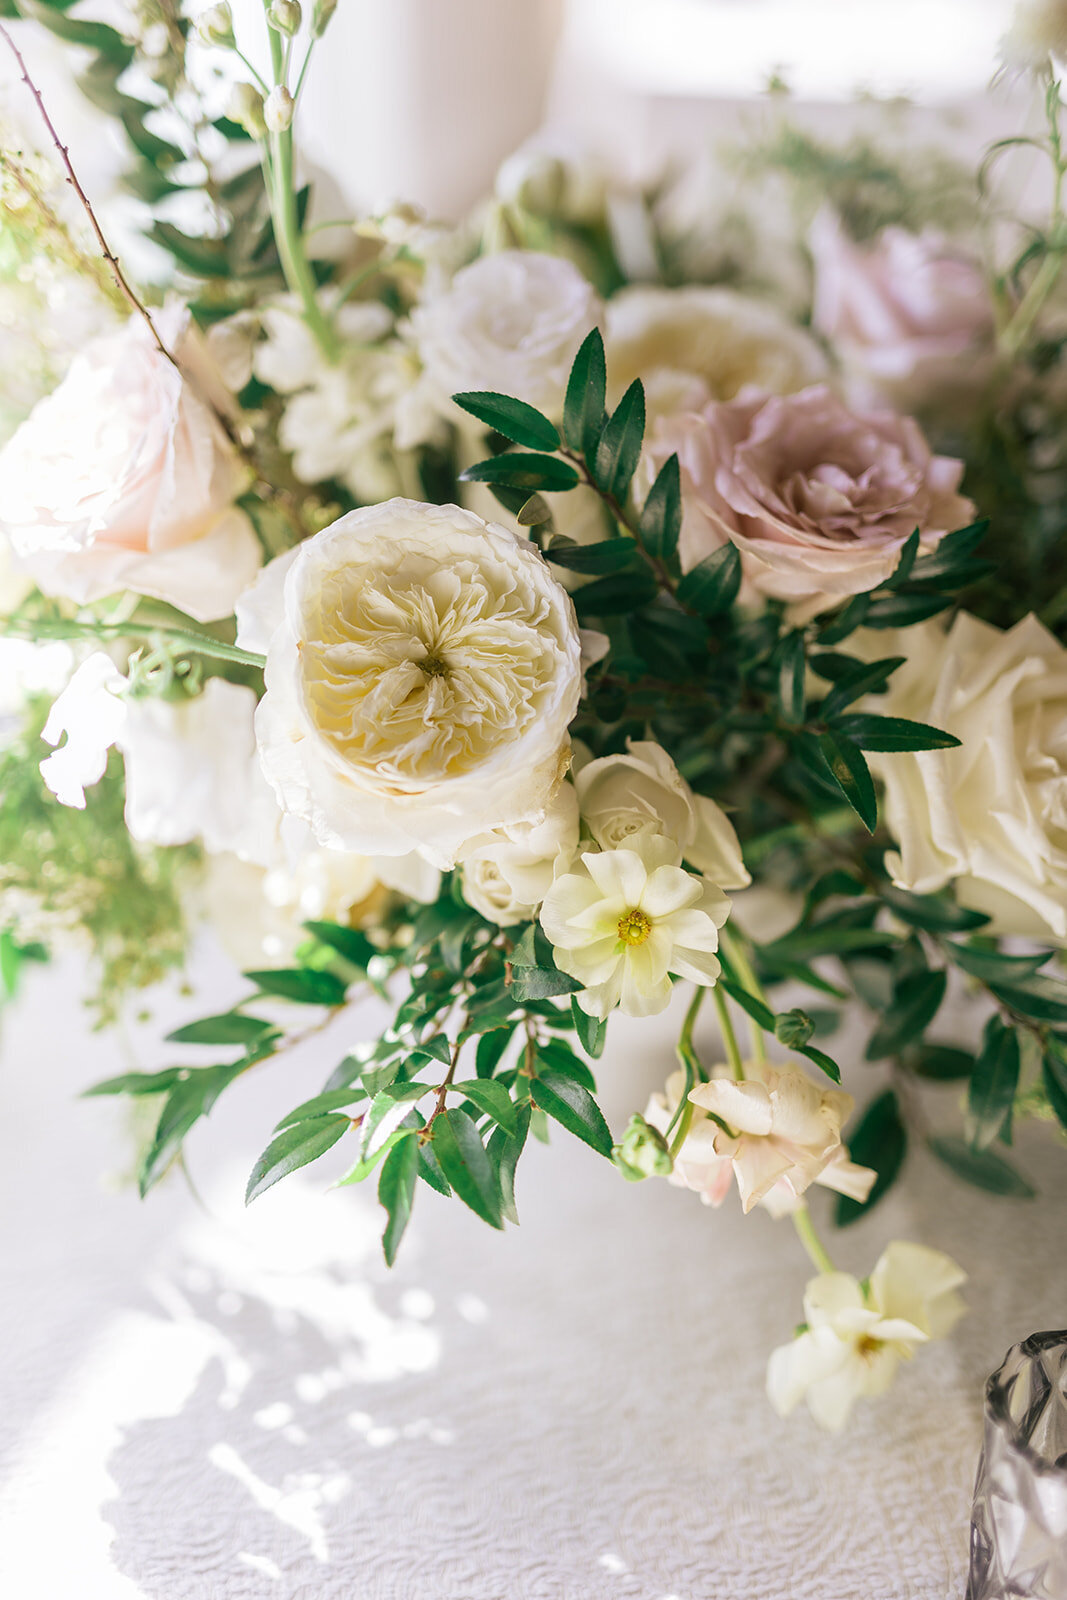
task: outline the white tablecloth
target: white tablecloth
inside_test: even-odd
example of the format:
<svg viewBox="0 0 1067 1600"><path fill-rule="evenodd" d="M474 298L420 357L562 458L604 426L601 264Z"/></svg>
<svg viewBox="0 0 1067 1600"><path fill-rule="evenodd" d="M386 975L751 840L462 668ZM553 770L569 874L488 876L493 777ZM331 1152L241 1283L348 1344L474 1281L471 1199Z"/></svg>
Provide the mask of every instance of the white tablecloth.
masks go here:
<svg viewBox="0 0 1067 1600"><path fill-rule="evenodd" d="M206 1212L176 1177L146 1202L100 1177L124 1161L122 1116L112 1102L74 1103L75 1091L102 1075L171 1058L157 1040L168 1025L241 993L241 982L206 955L198 1000L170 998L126 1042L90 1032L78 1008L76 967L37 972L4 1024L0 1070L0 1206L5 1338L0 1383L0 1593L8 1600L660 1600L956 1600L963 1592L969 1504L979 1441L981 1382L1013 1339L1067 1321L1063 1216L1067 1163L1050 1130L1027 1130L1026 1157L1046 1196L1040 1205L995 1200L958 1187L921 1152L911 1158L908 1187L832 1245L842 1265L865 1272L889 1237L917 1237L951 1251L969 1271L971 1313L950 1342L923 1353L885 1399L861 1409L843 1439L822 1436L804 1413L781 1423L762 1397L765 1357L797 1321L806 1267L789 1224L741 1216L734 1200L715 1213L663 1183L629 1184L562 1132L527 1156L518 1194L522 1226L502 1236L424 1189L396 1271L381 1264L374 1192L321 1193L340 1166L339 1153L242 1210L243 1178L280 1112L317 1088L360 1023L358 1014L297 1055L260 1068L191 1139L190 1163ZM602 1068L605 1105L618 1127L670 1064L664 1027L616 1022L616 1058ZM869 1093L877 1075L857 1065L852 1086ZM951 1112L952 1089L934 1092L934 1114Z"/></svg>

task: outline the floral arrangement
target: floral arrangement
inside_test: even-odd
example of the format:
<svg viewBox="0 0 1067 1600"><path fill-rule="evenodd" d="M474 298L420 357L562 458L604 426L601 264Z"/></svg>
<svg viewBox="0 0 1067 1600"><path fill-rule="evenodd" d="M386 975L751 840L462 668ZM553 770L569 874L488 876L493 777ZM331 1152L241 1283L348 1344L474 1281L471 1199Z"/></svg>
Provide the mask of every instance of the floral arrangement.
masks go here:
<svg viewBox="0 0 1067 1600"><path fill-rule="evenodd" d="M247 1198L338 1147L344 1183L376 1181L391 1264L422 1185L455 1197L495 1229L514 1221L517 1163L555 1124L633 1181L662 1177L704 1200L790 1218L814 1266L800 1327L771 1357L767 1392L782 1413L802 1401L830 1429L963 1312L958 1266L930 1245L893 1241L862 1282L835 1268L807 1204L816 1186L833 1191L840 1226L877 1205L919 1139L963 1182L1018 1199L1034 1192L1009 1147L1020 1119L1067 1126L1067 649L1067 432L1062 106L1051 54L1067 50L1061 7L1024 8L1007 48L1041 93L1044 129L999 142L974 180L931 161L924 177L867 144L836 152L789 128L740 153L750 195L773 183L793 234L769 250L754 210L695 225L669 183L643 193L544 148L519 152L476 217L448 228L401 209L316 231L295 175L294 131L308 59L330 23L330 1L272 0L264 11L270 78L248 63L224 3L189 21L172 0L146 0L129 35L75 15L66 0L34 0L35 23L94 53L83 86L123 127L147 235L170 265L166 287L134 288L5 29L50 136L44 158L4 153L5 302L78 306L94 335L41 354L39 393L4 395L17 424L0 453L5 691L0 758L0 956L8 990L22 962L81 929L101 968L100 1013L183 962L189 924L206 915L241 954L250 991L223 1015L195 1018L171 1036L204 1062L115 1077L90 1092L134 1097L153 1114L138 1178L145 1194L175 1165L188 1133L241 1078L370 990L391 1008L382 1036L357 1044L265 1140ZM610 1035L677 1002L677 1067L658 1066L648 1103L613 1135L595 1098ZM833 1046L846 1009L887 1071L858 1121ZM1035 150L1052 172L1050 222L1014 219L997 174ZM959 1131L924 1135L923 1083L958 1084ZM699 1055L694 1024L703 1004L715 1007L722 1059ZM960 996L981 1025L971 1044L957 1037ZM192 196L203 225L173 220Z"/></svg>

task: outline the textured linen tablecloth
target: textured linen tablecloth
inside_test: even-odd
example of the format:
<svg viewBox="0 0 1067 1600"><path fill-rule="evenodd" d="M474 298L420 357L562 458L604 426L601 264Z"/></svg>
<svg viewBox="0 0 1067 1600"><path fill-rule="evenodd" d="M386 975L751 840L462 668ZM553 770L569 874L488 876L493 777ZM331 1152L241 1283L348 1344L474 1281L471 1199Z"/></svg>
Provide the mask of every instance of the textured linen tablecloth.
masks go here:
<svg viewBox="0 0 1067 1600"><path fill-rule="evenodd" d="M924 1352L883 1400L861 1407L843 1438L827 1439L804 1413L780 1422L763 1397L765 1358L798 1321L806 1266L789 1224L741 1214L734 1198L716 1213L663 1182L630 1185L560 1130L526 1158L518 1195L522 1227L501 1235L424 1189L396 1271L381 1264L374 1191L321 1192L340 1167L339 1152L243 1211L243 1179L278 1115L319 1087L344 1046L368 1025L358 1010L338 1020L330 1036L256 1072L191 1139L190 1164L206 1210L176 1177L146 1203L101 1175L129 1160L121 1113L112 1102L74 1103L75 1092L101 1075L175 1059L158 1041L166 1027L240 995L242 982L211 951L200 953L197 999L163 998L152 1021L117 1037L91 1033L79 1007L77 966L35 972L5 1023L0 1058L0 1211L5 1339L0 1382L0 1595L11 1600L649 1600L960 1600L965 1576L968 1514L979 1440L982 1381L1012 1340L1066 1322L1065 1157L1049 1129L1026 1130L1026 1160L1045 1194L1041 1205L995 1200L959 1187L921 1151L910 1159L907 1187L832 1245L841 1264L865 1273L890 1237L913 1237L949 1250L968 1269L971 1312L951 1341ZM605 1105L617 1128L671 1064L668 1027L619 1019L602 1077ZM858 1065L852 1087L869 1094L879 1074ZM952 1115L954 1090L934 1091L934 1114Z"/></svg>

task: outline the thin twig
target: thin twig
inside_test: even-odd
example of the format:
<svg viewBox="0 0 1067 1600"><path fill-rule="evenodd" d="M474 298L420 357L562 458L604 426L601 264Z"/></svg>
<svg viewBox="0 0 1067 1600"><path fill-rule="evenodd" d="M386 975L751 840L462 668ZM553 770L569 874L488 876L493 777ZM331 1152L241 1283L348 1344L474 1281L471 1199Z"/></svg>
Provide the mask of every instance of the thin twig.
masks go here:
<svg viewBox="0 0 1067 1600"><path fill-rule="evenodd" d="M31 77L21 52L6 26L0 23L0 31L19 67L21 78L32 94L65 171L67 181L73 188L83 208L116 284L125 299L146 324L160 353L180 371L180 367L176 357L163 342L149 311L129 282L99 223L91 203L78 178L67 147L62 141L52 121L39 88Z"/></svg>

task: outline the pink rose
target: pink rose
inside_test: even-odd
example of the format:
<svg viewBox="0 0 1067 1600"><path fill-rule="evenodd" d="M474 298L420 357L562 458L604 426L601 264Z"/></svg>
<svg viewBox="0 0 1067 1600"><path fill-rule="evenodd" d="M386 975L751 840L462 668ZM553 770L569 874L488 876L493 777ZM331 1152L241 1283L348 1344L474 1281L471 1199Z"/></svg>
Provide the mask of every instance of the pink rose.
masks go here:
<svg viewBox="0 0 1067 1600"><path fill-rule="evenodd" d="M974 356L989 353L993 325L992 304L980 265L930 229L917 235L895 227L885 228L871 244L861 247L848 238L835 215L826 208L817 215L808 236L815 272L813 323L836 349L847 372L855 377L859 395L883 394L904 407L955 389L974 389Z"/></svg>
<svg viewBox="0 0 1067 1600"><path fill-rule="evenodd" d="M44 592L87 603L126 589L164 600L203 622L231 614L238 595L250 584L261 562L260 547L249 520L232 505L246 477L213 411L154 345L142 321L137 316L117 331L94 340L76 357L59 388L42 400L0 453L0 523L22 565ZM192 356L187 314L157 313L157 324L170 349L183 342Z"/></svg>
<svg viewBox="0 0 1067 1600"><path fill-rule="evenodd" d="M905 541L917 527L925 550L972 519L974 506L957 492L963 468L958 460L933 455L914 420L887 413L853 412L821 384L786 397L745 390L736 400L661 419L653 429L648 464L655 472L675 450L679 456L683 489L682 566L686 572L730 540L741 550L749 587L765 596L796 602L809 617L849 596L872 589L891 575Z"/></svg>

